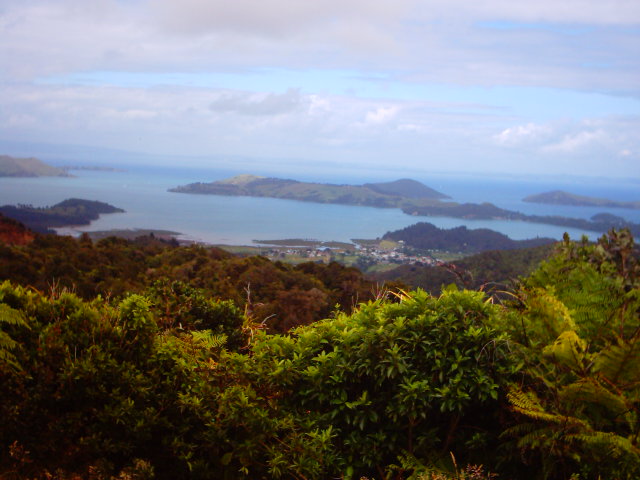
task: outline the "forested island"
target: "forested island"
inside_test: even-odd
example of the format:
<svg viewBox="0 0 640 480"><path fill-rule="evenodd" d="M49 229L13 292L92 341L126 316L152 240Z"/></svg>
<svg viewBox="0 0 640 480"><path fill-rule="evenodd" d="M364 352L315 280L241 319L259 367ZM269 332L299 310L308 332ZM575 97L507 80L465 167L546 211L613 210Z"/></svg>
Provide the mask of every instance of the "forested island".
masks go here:
<svg viewBox="0 0 640 480"><path fill-rule="evenodd" d="M470 480L508 479L589 480L640 477L639 431L640 359L639 351L640 257L629 231L613 231L595 243L566 239L554 247L483 253L465 260L470 268L483 268L486 283L479 286L460 263L433 270L416 266L416 282L431 275L445 287L430 294L396 283L382 285L336 263L290 265L257 257L237 257L214 247L179 246L148 235L132 241L112 237L94 242L87 235L78 239L30 232L17 222L0 220L0 440L0 477L4 479L149 479L302 478ZM494 296L486 284L510 276L527 275L503 285Z"/></svg>
<svg viewBox="0 0 640 480"><path fill-rule="evenodd" d="M613 201L608 199L585 196L578 195L559 190L552 191L528 196L522 200L526 202L546 204L576 206L601 207L634 209L640 209L640 201L628 202Z"/></svg>
<svg viewBox="0 0 640 480"><path fill-rule="evenodd" d="M120 213L125 211L103 202L72 198L47 207L35 207L31 205L8 205L0 206L0 213L25 224L32 230L43 233L53 233L51 229L65 226L88 225L92 221L98 219L101 214Z"/></svg>
<svg viewBox="0 0 640 480"><path fill-rule="evenodd" d="M362 185L338 185L322 183L311 183L285 179L272 178L249 175L239 175L229 179L208 183L195 183L170 189L171 192L183 193L239 196L268 197L322 203L329 203L368 206L387 208L398 208L411 199L416 200L420 199L432 201L449 197L414 180L403 179L392 182L378 183L370 183Z"/></svg>
<svg viewBox="0 0 640 480"><path fill-rule="evenodd" d="M208 183L195 183L170 189L171 192L201 194L265 197L324 203L367 206L383 208L401 208L404 213L416 216L443 216L457 218L483 220L507 220L546 224L603 233L613 228L627 228L635 235L640 235L640 224L629 222L622 218L605 213L594 215L590 220L557 216L527 215L519 212L503 209L491 203L460 203L443 200L449 197L414 180L406 179L393 182L357 185L338 185L300 182L293 180L261 177L252 175L240 175L229 179Z"/></svg>
<svg viewBox="0 0 640 480"><path fill-rule="evenodd" d="M524 240L512 240L507 236L489 229L468 229L464 226L448 229L441 229L432 224L423 221L405 228L392 232L388 232L381 238L396 241L402 241L406 246L421 250L435 250L459 252L468 254L491 250L510 250L534 247L555 243L556 240L549 238L539 238Z"/></svg>
<svg viewBox="0 0 640 480"><path fill-rule="evenodd" d="M4 155L0 155L0 177L28 177L51 176L70 176L66 170L49 165L36 158L21 158Z"/></svg>

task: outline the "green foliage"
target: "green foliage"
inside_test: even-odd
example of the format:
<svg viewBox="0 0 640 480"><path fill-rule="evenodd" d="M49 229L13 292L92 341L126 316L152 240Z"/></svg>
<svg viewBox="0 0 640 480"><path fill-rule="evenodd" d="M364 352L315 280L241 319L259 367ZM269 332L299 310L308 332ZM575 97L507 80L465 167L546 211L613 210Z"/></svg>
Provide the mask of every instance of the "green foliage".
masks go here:
<svg viewBox="0 0 640 480"><path fill-rule="evenodd" d="M11 337L10 333L3 329L11 329L28 327L20 311L14 309L5 304L0 303L0 369L8 368L21 369L12 351L20 345Z"/></svg>
<svg viewBox="0 0 640 480"><path fill-rule="evenodd" d="M400 281L414 288L421 288L434 295L438 295L444 286L454 283L461 288L479 289L501 296L503 291L509 289L512 282L518 278L531 274L543 260L547 259L552 253L553 245L545 245L540 247L526 248L515 250L496 250L484 252L451 262L435 266L427 265L402 265L390 271L370 274L368 275L381 282Z"/></svg>
<svg viewBox="0 0 640 480"><path fill-rule="evenodd" d="M175 246L150 237L129 241L111 237L94 243L87 239L40 235L30 245L0 245L0 279L9 279L18 284L34 287L44 292L53 288L70 290L86 300L101 295L106 298L122 298L131 293L146 294L153 298L154 309L164 308L164 312L154 311L162 317L165 328L212 329L227 335L231 346L241 344L242 340L235 331L235 323L222 325L219 321L239 316L227 301L231 301L242 310L248 309L254 319L273 332L284 332L296 326L308 324L329 316L334 306L339 303L343 309L350 310L360 302L374 298L374 284L366 280L358 270L334 263L329 265L305 264L294 266L268 260L261 257L235 257L219 249L196 246Z"/></svg>
<svg viewBox="0 0 640 480"><path fill-rule="evenodd" d="M438 299L417 291L396 304L376 302L364 305L352 315L343 315L295 331L295 337L264 336L259 338L253 349L255 362L270 371L269 382L286 389L283 401L287 409L309 417L324 428L332 428L336 435L334 443L341 454L340 471L352 469L359 474L384 470L397 459L398 452L403 450L432 462L454 450L467 459L489 447L491 442L490 424L496 412L500 386L512 372L513 366L507 358L505 340L487 325L489 318L498 314L497 308L486 302L482 293L450 291Z"/></svg>
<svg viewBox="0 0 640 480"><path fill-rule="evenodd" d="M0 248L0 268L27 283L41 272L59 272L46 295L30 287L1 282L0 286L0 478L96 478L225 479L248 478L381 478L474 479L499 477L564 479L637 478L640 474L640 301L637 252L627 232L613 232L595 245L564 240L557 253L520 284L509 303L497 304L484 293L447 287L438 298L421 291L395 294L394 302L381 298L352 307L367 285L357 271L335 264L290 266L260 258L233 258L214 249L169 246L155 241L138 244L112 238L97 243L39 236L31 246ZM99 286L118 286L122 294L110 295ZM337 299L349 308L333 308Z"/></svg>
<svg viewBox="0 0 640 480"><path fill-rule="evenodd" d="M212 397L211 388L195 371L203 360L192 354L194 344L210 358L212 351L201 346L201 339L174 337L169 341L160 335L146 298L133 295L124 300L115 309L98 300L87 304L68 292L49 298L4 283L0 295L3 308L19 309L29 326L14 337L21 347L15 351L16 360L23 369L19 371L1 369L0 393L5 400L0 408L0 461L3 478L33 478L41 476L87 475L92 469L108 475L131 468L138 462L145 462L163 478L190 478L192 456L203 449L214 453L215 447L206 440L206 424L213 417L201 400ZM191 403L188 398L200 398Z"/></svg>
<svg viewBox="0 0 640 480"><path fill-rule="evenodd" d="M219 337L224 337L226 346L230 349L237 350L246 344L247 340L243 333L244 315L233 301L208 298L203 290L194 288L183 282L169 282L165 280L158 280L147 292L147 296L152 299L153 309L156 319L162 328L177 331L208 331Z"/></svg>
<svg viewBox="0 0 640 480"><path fill-rule="evenodd" d="M543 478L567 478L572 474L580 474L582 478L637 478L640 474L640 450L638 446L640 395L640 352L638 342L640 331L640 278L632 238L625 231L604 236L595 246L586 242L575 244L566 238L559 250L559 254L543 265L524 282L518 294L519 307L507 327L519 344L518 350L526 365L522 386L512 386L509 396L514 411L528 419L510 428L505 434L517 439L517 447L524 453L528 453L530 461L542 465Z"/></svg>

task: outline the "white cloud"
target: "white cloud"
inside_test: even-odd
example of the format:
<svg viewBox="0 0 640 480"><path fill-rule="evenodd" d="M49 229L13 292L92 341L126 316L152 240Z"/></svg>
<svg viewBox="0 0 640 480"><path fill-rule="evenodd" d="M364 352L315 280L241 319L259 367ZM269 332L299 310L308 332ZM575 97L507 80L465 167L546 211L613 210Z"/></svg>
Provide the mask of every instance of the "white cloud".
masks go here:
<svg viewBox="0 0 640 480"><path fill-rule="evenodd" d="M387 107L379 107L372 111L367 112L365 118L365 124L374 125L378 125L386 123L393 119L397 114L399 110L397 106L389 106Z"/></svg>
<svg viewBox="0 0 640 480"><path fill-rule="evenodd" d="M31 79L53 74L97 70L169 72L192 71L239 71L256 67L352 69L377 72L392 69L414 79L462 84L528 84L588 89L638 91L638 64L633 59L640 57L640 46L633 30L611 30L614 25L640 25L640 1L595 2L588 0L517 2L502 0L471 2L460 0L437 0L426 3L415 0L365 0L306 2L295 0L236 1L210 0L158 0L127 2L116 0L83 1L75 0L8 0L0 14L0 61L5 79ZM533 23L526 28L489 28L477 26L479 22L496 20ZM584 23L586 28L568 36L562 31ZM548 29L538 22L563 22Z"/></svg>
<svg viewBox="0 0 640 480"><path fill-rule="evenodd" d="M269 94L253 94L245 92L231 91L221 93L210 105L211 111L222 113L235 113L243 115L276 115L290 113L302 107L303 105L303 99L300 93L299 89L290 89L282 94L267 93Z"/></svg>
<svg viewBox="0 0 640 480"><path fill-rule="evenodd" d="M537 142L546 137L551 133L551 128L546 125L539 125L532 123L510 127L505 129L493 137L493 138L497 144L505 146L516 146L524 144L528 144Z"/></svg>
<svg viewBox="0 0 640 480"><path fill-rule="evenodd" d="M599 129L595 130L585 130L564 135L559 142L548 145L543 148L543 151L550 152L556 152L573 154L585 150L594 148L605 143L612 143L612 139L603 129Z"/></svg>
<svg viewBox="0 0 640 480"><path fill-rule="evenodd" d="M640 175L640 164L638 155L633 153L640 151L640 139L637 134L640 129L640 116L629 117L609 116L597 118L589 118L578 121L567 120L557 121L546 124L527 124L508 128L493 137L496 144L516 157L526 158L539 167L550 171L565 171L565 173L587 173L605 175L619 175L625 173L630 176Z"/></svg>
<svg viewBox="0 0 640 480"><path fill-rule="evenodd" d="M208 0L55 0L3 0L0 9L0 135L43 141L51 140L154 151L280 155L372 161L399 157L411 164L440 165L448 161L461 168L499 158L508 166L511 157L554 159L547 167L593 158L593 169L606 171L605 157L625 158L628 169L637 171L640 123L636 98L640 98L640 45L637 30L640 20L640 3L636 0L583 0L516 2L509 0L430 0L365 0L306 2L295 0L236 1ZM567 104L565 119L549 114L549 108L541 104L536 115L529 115L531 99L505 96L504 101L443 97L428 90L433 85L484 87L491 98L493 86L529 86L628 95L630 107L617 115L586 112L579 105ZM133 88L105 75L94 75L95 84L72 85L64 82L66 76L83 72L136 72L143 76L209 73L213 82L199 89L183 81L168 82L166 87ZM354 72L382 91L388 78L397 82L384 99L375 99L366 88L358 95L329 76L326 92L320 80L311 86L289 79L286 72ZM282 79L261 85L259 75L241 85L215 83L216 74L233 74L237 78L266 69L282 71ZM51 85L52 76L64 79ZM473 102L486 104L485 112Z"/></svg>
<svg viewBox="0 0 640 480"><path fill-rule="evenodd" d="M182 0L178 2L171 0L158 0L151 3L151 12L156 14L162 25L184 34L207 34L223 31L278 38L326 27L337 22L344 22L361 19L371 22L389 22L402 16L410 2L406 0L399 0L392 2L384 0L351 0L347 2L339 0L325 0L321 2L301 2L297 0L267 0L260 2L249 0L236 0L232 2L221 0Z"/></svg>

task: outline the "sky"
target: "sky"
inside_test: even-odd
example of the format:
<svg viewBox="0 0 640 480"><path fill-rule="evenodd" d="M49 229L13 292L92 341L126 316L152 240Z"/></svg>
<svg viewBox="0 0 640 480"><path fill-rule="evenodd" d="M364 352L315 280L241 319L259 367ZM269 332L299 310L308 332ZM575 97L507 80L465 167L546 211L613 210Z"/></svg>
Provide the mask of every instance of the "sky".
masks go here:
<svg viewBox="0 0 640 480"><path fill-rule="evenodd" d="M107 148L156 155L158 160L213 167L220 158L252 158L266 166L280 162L311 168L441 172L574 175L640 178L640 0L334 0L312 1L289 0L0 0L0 142L15 142Z"/></svg>

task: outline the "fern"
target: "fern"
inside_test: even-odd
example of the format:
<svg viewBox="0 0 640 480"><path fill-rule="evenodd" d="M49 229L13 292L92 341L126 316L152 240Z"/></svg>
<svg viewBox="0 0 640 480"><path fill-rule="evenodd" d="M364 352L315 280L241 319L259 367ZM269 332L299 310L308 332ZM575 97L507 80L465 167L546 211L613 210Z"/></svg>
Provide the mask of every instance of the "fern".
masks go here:
<svg viewBox="0 0 640 480"><path fill-rule="evenodd" d="M11 351L17 349L18 343L7 333L0 329L0 366L3 364L7 365L13 369L20 370L21 368L15 356ZM5 304L0 304L0 328L5 325L28 328L28 325L21 312L12 308Z"/></svg>
<svg viewBox="0 0 640 480"><path fill-rule="evenodd" d="M562 389L559 393L560 400L578 405L591 404L602 406L611 417L623 419L632 430L636 422L636 416L632 406L623 395L615 393L609 390L592 378L582 379Z"/></svg>
<svg viewBox="0 0 640 480"><path fill-rule="evenodd" d="M587 346L585 341L580 338L574 330L567 330L560 335L554 343L544 348L543 353L544 356L550 358L556 363L569 368L574 371L583 371L586 354L585 350Z"/></svg>
<svg viewBox="0 0 640 480"><path fill-rule="evenodd" d="M626 342L618 338L616 344L611 344L600 351L595 361L594 370L602 375L610 382L616 384L624 383L619 387L626 388L639 385L640 379L640 344L635 336L630 342Z"/></svg>
<svg viewBox="0 0 640 480"><path fill-rule="evenodd" d="M565 427L575 427L588 428L588 423L578 418L545 411L535 394L531 392L526 393L516 387L512 387L507 394L508 399L512 405L513 410L521 414L538 421L556 424Z"/></svg>
<svg viewBox="0 0 640 480"><path fill-rule="evenodd" d="M214 335L211 330L203 330L199 331L194 331L190 333L195 344L209 351L222 349L225 345L227 341L227 335L224 334Z"/></svg>
<svg viewBox="0 0 640 480"><path fill-rule="evenodd" d="M599 450L607 455L617 458L632 456L625 460L633 460L636 464L640 463L640 449L627 438L621 436L614 433L608 432L593 431L593 432L575 434L571 435L567 435L565 439L569 442L577 442L590 449Z"/></svg>

